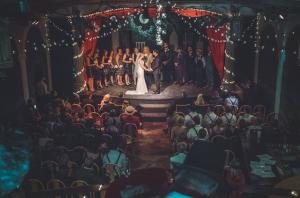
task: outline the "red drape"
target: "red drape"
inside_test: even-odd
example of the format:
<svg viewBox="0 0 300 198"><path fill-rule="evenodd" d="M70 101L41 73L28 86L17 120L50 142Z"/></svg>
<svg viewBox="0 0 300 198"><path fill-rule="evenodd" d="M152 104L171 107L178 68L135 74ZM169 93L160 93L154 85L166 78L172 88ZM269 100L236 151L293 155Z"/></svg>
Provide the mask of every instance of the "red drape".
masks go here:
<svg viewBox="0 0 300 198"><path fill-rule="evenodd" d="M207 34L209 46L209 49L211 53L213 61L215 65L221 81L223 81L222 80L224 76L224 66L225 50L226 30L226 26L224 25L223 27L217 28L211 26L207 28Z"/></svg>
<svg viewBox="0 0 300 198"><path fill-rule="evenodd" d="M173 11L179 15L186 17L190 17L194 18L198 17L209 16L216 17L214 16L220 15L218 13L214 12L192 8L185 8L183 9L173 9Z"/></svg>

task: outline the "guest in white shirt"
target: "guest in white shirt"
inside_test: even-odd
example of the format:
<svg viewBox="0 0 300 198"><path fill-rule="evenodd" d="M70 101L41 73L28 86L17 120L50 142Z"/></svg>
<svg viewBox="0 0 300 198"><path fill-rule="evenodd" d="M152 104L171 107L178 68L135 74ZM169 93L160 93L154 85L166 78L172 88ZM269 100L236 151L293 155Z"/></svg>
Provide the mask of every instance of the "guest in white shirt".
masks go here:
<svg viewBox="0 0 300 198"><path fill-rule="evenodd" d="M200 124L200 121L198 117L196 117L192 120L190 120L187 122L187 126L190 126L188 131L187 133L187 137L188 141L193 142L199 139L200 137L200 132L202 129L206 131L207 137L201 137L202 140L202 138L204 139L208 139L209 137L208 138L208 133L207 129L203 128Z"/></svg>
<svg viewBox="0 0 300 198"><path fill-rule="evenodd" d="M211 126L215 124L216 120L219 118L218 115L217 116L215 112L214 112L212 107L211 106L208 110L208 114L207 112L206 115L204 117L203 122L203 126L207 127L205 128L210 128Z"/></svg>
<svg viewBox="0 0 300 198"><path fill-rule="evenodd" d="M235 115L232 112L232 106L225 106L225 114L221 117L223 124L232 127L230 128L234 128L235 127L237 123L237 119Z"/></svg>
<svg viewBox="0 0 300 198"><path fill-rule="evenodd" d="M193 106L189 109L189 113L185 115L185 125L188 121L193 120L194 117L199 117L200 121L200 125L202 125L202 120L203 118L201 114L196 111L195 110L194 106Z"/></svg>
<svg viewBox="0 0 300 198"><path fill-rule="evenodd" d="M224 105L226 106L230 106L236 109L236 111L239 107L239 101L238 97L234 94L233 93L229 93L228 97L225 99Z"/></svg>

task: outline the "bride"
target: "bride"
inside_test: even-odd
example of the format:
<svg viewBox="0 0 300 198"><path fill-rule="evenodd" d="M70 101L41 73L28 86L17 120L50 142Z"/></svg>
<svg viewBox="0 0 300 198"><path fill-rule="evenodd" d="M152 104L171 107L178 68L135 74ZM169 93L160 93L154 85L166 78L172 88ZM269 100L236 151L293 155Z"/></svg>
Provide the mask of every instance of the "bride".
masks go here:
<svg viewBox="0 0 300 198"><path fill-rule="evenodd" d="M148 93L148 91L145 79L144 72L144 71L148 71L150 72L152 71L151 67L151 63L153 59L152 55L150 52L149 47L145 46L143 49L143 53L139 54L139 56L138 56L135 64L137 68L136 72L137 74L137 81L136 90L134 91L128 91L124 94L129 95L140 95Z"/></svg>

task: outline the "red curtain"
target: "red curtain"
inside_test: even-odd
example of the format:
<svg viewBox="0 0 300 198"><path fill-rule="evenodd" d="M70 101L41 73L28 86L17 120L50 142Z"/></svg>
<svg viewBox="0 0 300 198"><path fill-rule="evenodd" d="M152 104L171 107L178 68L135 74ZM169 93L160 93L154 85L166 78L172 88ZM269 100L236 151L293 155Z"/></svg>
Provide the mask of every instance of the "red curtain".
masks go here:
<svg viewBox="0 0 300 198"><path fill-rule="evenodd" d="M186 8L182 9L173 9L173 11L179 15L186 17L191 17L193 18L206 16L210 16L214 17L218 15L218 13L208 11L204 10L197 9L193 8Z"/></svg>
<svg viewBox="0 0 300 198"><path fill-rule="evenodd" d="M209 45L209 49L211 53L212 58L215 65L221 81L223 80L224 74L224 70L225 50L226 30L226 26L224 25L223 27L217 28L211 26L208 28L207 29L207 37Z"/></svg>

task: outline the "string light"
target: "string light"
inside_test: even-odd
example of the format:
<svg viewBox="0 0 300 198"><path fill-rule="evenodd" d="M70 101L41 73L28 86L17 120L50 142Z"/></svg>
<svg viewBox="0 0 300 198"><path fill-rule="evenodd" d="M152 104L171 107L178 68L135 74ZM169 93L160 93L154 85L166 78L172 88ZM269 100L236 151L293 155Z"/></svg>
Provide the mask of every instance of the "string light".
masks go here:
<svg viewBox="0 0 300 198"><path fill-rule="evenodd" d="M83 85L78 91L74 92L74 94L78 94L84 91L85 89L86 91L87 83L85 80Z"/></svg>
<svg viewBox="0 0 300 198"><path fill-rule="evenodd" d="M162 15L162 11L163 7L161 3L160 4L160 0L156 0L157 10L156 23L155 21L156 29L156 42L158 46L159 44L159 46L163 44L162 37L162 18L161 20Z"/></svg>

